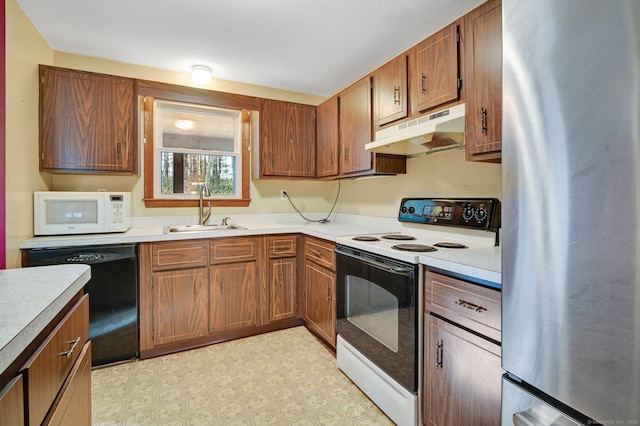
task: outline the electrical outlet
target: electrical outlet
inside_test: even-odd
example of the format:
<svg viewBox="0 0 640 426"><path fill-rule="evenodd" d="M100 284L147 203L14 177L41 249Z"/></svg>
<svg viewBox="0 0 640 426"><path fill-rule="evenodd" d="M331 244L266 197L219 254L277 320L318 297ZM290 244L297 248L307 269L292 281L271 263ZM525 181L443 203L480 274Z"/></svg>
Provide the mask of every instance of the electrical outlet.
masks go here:
<svg viewBox="0 0 640 426"><path fill-rule="evenodd" d="M281 189L280 192L280 199L282 200L286 200L287 198L287 190L285 189Z"/></svg>

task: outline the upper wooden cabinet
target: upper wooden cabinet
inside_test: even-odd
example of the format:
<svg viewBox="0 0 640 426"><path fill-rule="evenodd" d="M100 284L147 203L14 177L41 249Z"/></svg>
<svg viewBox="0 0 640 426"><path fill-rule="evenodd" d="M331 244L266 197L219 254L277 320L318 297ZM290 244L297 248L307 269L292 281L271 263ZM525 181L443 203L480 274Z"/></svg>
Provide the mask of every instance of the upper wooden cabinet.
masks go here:
<svg viewBox="0 0 640 426"><path fill-rule="evenodd" d="M54 173L81 173L134 174L138 173L138 152L134 83L133 79L45 66L40 65L40 171Z"/></svg>
<svg viewBox="0 0 640 426"><path fill-rule="evenodd" d="M414 47L409 54L409 69L411 108L412 115L458 99L460 86L459 73L459 22L454 22L426 39Z"/></svg>
<svg viewBox="0 0 640 426"><path fill-rule="evenodd" d="M372 138L371 91L370 77L367 76L343 91L340 95L339 122L340 150L340 171L344 174L372 169L372 153L364 149L365 144L371 142Z"/></svg>
<svg viewBox="0 0 640 426"><path fill-rule="evenodd" d="M315 177L316 171L316 160L315 123L316 107L272 100L261 100L260 127L260 141L259 145L260 155L260 177Z"/></svg>
<svg viewBox="0 0 640 426"><path fill-rule="evenodd" d="M497 161L501 158L502 93L502 43L501 20L501 0L492 0L475 9L465 17L466 26L465 35L466 69L465 76L467 96L466 107L466 133L467 159Z"/></svg>
<svg viewBox="0 0 640 426"><path fill-rule="evenodd" d="M374 85L374 120L376 128L400 119L407 117L408 113L407 86L407 56L402 54L375 70L373 75Z"/></svg>
<svg viewBox="0 0 640 426"><path fill-rule="evenodd" d="M339 131L340 162L339 166L340 176L359 176L375 174L391 174L406 173L406 158L402 156L385 154L374 154L365 149L365 145L372 141L372 114L371 91L371 81L369 75L350 86L339 94L339 119L338 123Z"/></svg>
<svg viewBox="0 0 640 426"><path fill-rule="evenodd" d="M339 156L338 158L339 144L338 111L339 106L338 97L334 96L317 106L316 112L317 116L316 123L316 177L326 177L338 175L339 171Z"/></svg>

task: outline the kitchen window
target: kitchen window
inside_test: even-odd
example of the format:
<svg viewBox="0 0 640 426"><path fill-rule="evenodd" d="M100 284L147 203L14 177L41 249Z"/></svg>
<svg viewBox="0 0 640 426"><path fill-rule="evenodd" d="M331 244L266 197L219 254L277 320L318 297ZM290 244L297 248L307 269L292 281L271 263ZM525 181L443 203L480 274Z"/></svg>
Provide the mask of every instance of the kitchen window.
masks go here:
<svg viewBox="0 0 640 426"><path fill-rule="evenodd" d="M149 207L192 206L197 204L202 185L206 185L212 194L206 199L219 206L245 206L249 204L249 167L248 154L250 134L250 114L247 110L226 108L147 97L144 99L145 117L145 205Z"/></svg>

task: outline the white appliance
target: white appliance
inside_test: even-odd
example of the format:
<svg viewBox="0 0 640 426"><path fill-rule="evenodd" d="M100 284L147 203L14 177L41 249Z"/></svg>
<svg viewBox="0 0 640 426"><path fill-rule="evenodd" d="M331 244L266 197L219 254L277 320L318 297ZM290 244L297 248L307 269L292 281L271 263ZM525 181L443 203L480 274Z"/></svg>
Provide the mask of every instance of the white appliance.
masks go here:
<svg viewBox="0 0 640 426"><path fill-rule="evenodd" d="M34 236L49 235L91 234L100 233L125 232L131 227L131 192L75 192L53 191L34 192Z"/></svg>
<svg viewBox="0 0 640 426"><path fill-rule="evenodd" d="M336 295L337 366L397 425L420 425L420 392L423 373L423 288L422 269L419 265L421 254L437 251L451 251L494 246L500 221L500 202L496 199L456 199L408 198L401 201L398 218L404 225L401 233L347 236L336 238L336 266L337 270Z"/></svg>

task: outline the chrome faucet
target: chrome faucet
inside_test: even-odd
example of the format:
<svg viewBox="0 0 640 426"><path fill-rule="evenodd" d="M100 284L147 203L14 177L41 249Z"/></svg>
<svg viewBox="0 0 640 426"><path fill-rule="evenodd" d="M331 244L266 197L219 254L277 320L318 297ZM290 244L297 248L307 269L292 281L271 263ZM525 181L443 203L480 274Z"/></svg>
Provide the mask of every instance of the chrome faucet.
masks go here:
<svg viewBox="0 0 640 426"><path fill-rule="evenodd" d="M202 184L200 188L199 195L199 225L205 225L209 219L211 215L211 208L210 201L207 201L208 207L208 211L204 214L203 201L204 197L210 197L211 195L210 191L206 184Z"/></svg>

